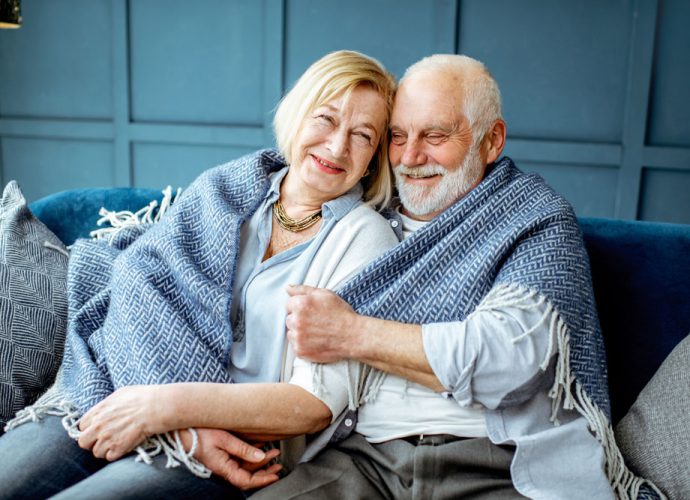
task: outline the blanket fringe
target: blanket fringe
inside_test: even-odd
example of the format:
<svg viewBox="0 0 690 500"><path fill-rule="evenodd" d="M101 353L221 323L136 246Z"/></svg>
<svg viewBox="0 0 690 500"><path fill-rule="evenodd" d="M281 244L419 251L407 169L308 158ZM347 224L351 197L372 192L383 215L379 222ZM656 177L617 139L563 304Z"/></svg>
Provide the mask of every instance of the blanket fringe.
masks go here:
<svg viewBox="0 0 690 500"><path fill-rule="evenodd" d="M44 241L44 247L56 251L60 253L66 257L69 257L69 252L60 246L54 244L49 241Z"/></svg>
<svg viewBox="0 0 690 500"><path fill-rule="evenodd" d="M185 450L179 431L170 432L149 437L133 451L137 453L136 461L152 464L152 459L163 452L167 458L166 468L174 468L184 465L194 475L203 478L209 478L213 473L193 456L198 448L198 434L194 428L188 429L192 437L192 444L189 451ZM7 423L4 429L7 432L23 424L30 422L37 422L48 416L61 417L62 424L69 436L74 440L78 440L81 433L78 428L80 417L78 410L68 401L55 392L46 394L33 405L19 411L14 418Z"/></svg>
<svg viewBox="0 0 690 500"><path fill-rule="evenodd" d="M175 468L183 465L196 476L203 478L209 478L212 472L200 462L194 458L194 454L198 448L198 436L195 429L189 428L188 430L192 436L192 445L189 451L185 451L180 435L179 431L170 432L153 436L149 438L135 449L137 455L136 461L142 461L147 464L152 464L152 458L163 452L167 458L166 468Z"/></svg>
<svg viewBox="0 0 690 500"><path fill-rule="evenodd" d="M135 212L127 211L111 211L102 206L99 212L101 218L97 221L97 225L100 226L107 222L110 226L89 232L91 237L98 240L106 239L110 242L122 231L128 228L144 224L153 224L158 222L177 199L182 191L178 187L173 200L172 187L168 186L162 191L163 197L160 203L160 206L154 216L155 209L158 207L158 200L153 200L146 206Z"/></svg>
<svg viewBox="0 0 690 500"><path fill-rule="evenodd" d="M485 310L489 311L497 307L515 307L525 310L547 303L545 312L536 325L521 335L513 339L514 344L531 334L548 319L549 325L549 342L546 355L539 368L547 370L552 355L558 353L554 382L548 394L552 401L552 409L550 419L555 425L560 425L557 416L560 408L567 410L575 409L586 418L590 430L602 445L605 454L607 477L617 498L624 500L637 500L641 486L645 484L655 491L662 499L667 498L652 482L637 476L626 467L622 454L615 441L614 432L606 415L597 407L577 380L570 367L570 336L568 327L560 314L547 299L534 291L517 284L496 286L474 311Z"/></svg>
<svg viewBox="0 0 690 500"><path fill-rule="evenodd" d="M616 497L622 500L634 500L638 498L641 486L645 484L657 493L661 499L666 499L665 495L651 482L641 477L636 476L626 465L622 454L615 441L614 431L607 417L592 400L571 371L570 362L570 336L568 327L560 316L559 312L551 308L550 334L556 338L558 357L554 382L548 394L552 401L552 411L550 419L555 425L559 425L557 415L560 407L569 410L575 409L586 418L590 430L603 447L606 460L606 474Z"/></svg>

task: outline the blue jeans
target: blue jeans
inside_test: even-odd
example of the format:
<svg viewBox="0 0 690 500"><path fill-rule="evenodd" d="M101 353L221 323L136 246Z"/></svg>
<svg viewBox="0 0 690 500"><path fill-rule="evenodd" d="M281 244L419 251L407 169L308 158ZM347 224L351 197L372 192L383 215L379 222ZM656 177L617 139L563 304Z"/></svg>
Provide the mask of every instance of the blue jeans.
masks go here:
<svg viewBox="0 0 690 500"><path fill-rule="evenodd" d="M41 422L24 424L0 437L0 499L46 498L54 495L59 499L82 499L187 498L245 498L241 492L219 477L214 476L209 479L203 479L195 476L183 466L175 468L165 468L167 458L163 455L155 456L151 465L135 461L134 456L130 455L111 463L94 457L91 452L80 448L76 442L68 436L58 417L46 417Z"/></svg>

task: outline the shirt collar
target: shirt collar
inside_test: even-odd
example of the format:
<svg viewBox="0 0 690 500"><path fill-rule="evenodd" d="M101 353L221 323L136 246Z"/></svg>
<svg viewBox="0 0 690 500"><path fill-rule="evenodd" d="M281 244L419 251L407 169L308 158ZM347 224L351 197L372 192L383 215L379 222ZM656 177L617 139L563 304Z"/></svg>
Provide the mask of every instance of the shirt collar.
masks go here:
<svg viewBox="0 0 690 500"><path fill-rule="evenodd" d="M322 213L325 220L332 217L339 221L342 218L354 208L361 203L361 199L363 194L363 188L359 182L350 190L339 197L322 204ZM280 185L288 171L289 167L286 167L270 175L271 182L267 198L268 203L272 203L277 200L280 194Z"/></svg>

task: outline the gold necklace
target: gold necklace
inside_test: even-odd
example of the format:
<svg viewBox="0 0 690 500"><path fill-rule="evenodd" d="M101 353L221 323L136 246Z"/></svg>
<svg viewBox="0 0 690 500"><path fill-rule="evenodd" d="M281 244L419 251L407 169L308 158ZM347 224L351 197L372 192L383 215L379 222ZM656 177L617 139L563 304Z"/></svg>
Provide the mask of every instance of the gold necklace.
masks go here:
<svg viewBox="0 0 690 500"><path fill-rule="evenodd" d="M279 199L274 202L273 209L273 213L279 225L284 229L291 232L300 232L310 227L320 220L322 216L321 210L298 220L292 218L288 215Z"/></svg>

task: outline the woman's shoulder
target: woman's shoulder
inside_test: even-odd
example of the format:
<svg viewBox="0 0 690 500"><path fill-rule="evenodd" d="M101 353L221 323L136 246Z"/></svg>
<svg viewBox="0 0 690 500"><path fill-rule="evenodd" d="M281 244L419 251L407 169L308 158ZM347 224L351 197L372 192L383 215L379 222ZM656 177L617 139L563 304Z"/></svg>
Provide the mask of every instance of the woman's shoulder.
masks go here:
<svg viewBox="0 0 690 500"><path fill-rule="evenodd" d="M267 148L248 153L244 155L221 164L217 165L206 170L200 174L200 178L205 176L210 177L236 176L244 169L261 171L267 175L280 170L286 166L285 160L277 150L271 148Z"/></svg>
<svg viewBox="0 0 690 500"><path fill-rule="evenodd" d="M379 229L384 227L391 231L391 222L379 212L370 206L365 204L360 204L351 210L340 222L352 226L360 226L370 228L377 228Z"/></svg>
<svg viewBox="0 0 690 500"><path fill-rule="evenodd" d="M386 246L390 246L399 242L390 221L370 206L362 204L354 208L345 216L340 220L334 229L334 233L343 235L350 240L362 240L371 244L380 243Z"/></svg>

